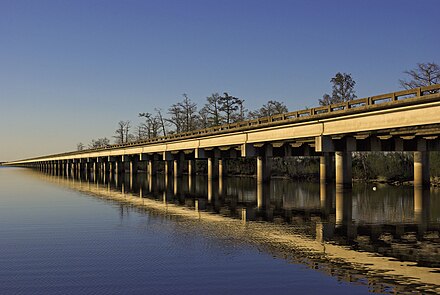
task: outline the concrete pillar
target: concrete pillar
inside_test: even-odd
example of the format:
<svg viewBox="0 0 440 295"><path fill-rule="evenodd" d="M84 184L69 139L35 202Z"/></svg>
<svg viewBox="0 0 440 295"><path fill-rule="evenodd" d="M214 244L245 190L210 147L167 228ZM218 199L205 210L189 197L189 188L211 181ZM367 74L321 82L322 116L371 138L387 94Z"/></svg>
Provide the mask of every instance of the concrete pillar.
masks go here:
<svg viewBox="0 0 440 295"><path fill-rule="evenodd" d="M130 175L138 174L137 173L137 160L133 158L134 159L131 159L129 163Z"/></svg>
<svg viewBox="0 0 440 295"><path fill-rule="evenodd" d="M177 159L173 160L173 174L174 178L181 177L182 175L182 169L183 165L182 164L182 160L175 160Z"/></svg>
<svg viewBox="0 0 440 295"><path fill-rule="evenodd" d="M424 151L422 152L414 152L414 186L421 187L427 187L430 185L429 164L429 152Z"/></svg>
<svg viewBox="0 0 440 295"><path fill-rule="evenodd" d="M265 182L269 180L270 180L271 164L270 166L271 159L267 158L263 156L259 156L256 158L257 162L257 182Z"/></svg>
<svg viewBox="0 0 440 295"><path fill-rule="evenodd" d="M347 188L351 188L352 184L352 156L351 152L336 152L335 155L336 177L336 186Z"/></svg>
<svg viewBox="0 0 440 295"><path fill-rule="evenodd" d="M149 159L147 163L147 167L148 175L152 176L156 174L156 168L155 161L153 159Z"/></svg>
<svg viewBox="0 0 440 295"><path fill-rule="evenodd" d="M218 171L219 170L215 169L217 159L213 157L210 157L206 160L208 160L208 179L213 179L218 177Z"/></svg>
<svg viewBox="0 0 440 295"><path fill-rule="evenodd" d="M224 173L223 168L223 161L224 160L220 159L218 161L218 176L220 180L222 178Z"/></svg>
<svg viewBox="0 0 440 295"><path fill-rule="evenodd" d="M333 174L332 171L334 170L332 158L331 154L327 152L324 152L320 157L320 182L323 183L329 183L332 178L333 178Z"/></svg>
<svg viewBox="0 0 440 295"><path fill-rule="evenodd" d="M188 175L191 176L195 174L195 161L193 160L188 160Z"/></svg>
<svg viewBox="0 0 440 295"><path fill-rule="evenodd" d="M115 173L116 175L120 173L121 171L121 164L117 159L115 162Z"/></svg>

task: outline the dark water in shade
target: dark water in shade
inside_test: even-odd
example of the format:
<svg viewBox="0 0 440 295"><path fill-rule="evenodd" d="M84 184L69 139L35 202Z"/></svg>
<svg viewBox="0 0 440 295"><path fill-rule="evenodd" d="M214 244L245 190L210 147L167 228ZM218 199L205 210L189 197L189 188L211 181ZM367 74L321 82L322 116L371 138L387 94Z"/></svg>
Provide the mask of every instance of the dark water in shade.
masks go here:
<svg viewBox="0 0 440 295"><path fill-rule="evenodd" d="M50 175L30 170L14 168L0 168L0 294L323 294L426 294L440 292L440 193L434 190L428 191L415 190L411 187L378 187L374 192L369 185L357 185L350 191L337 191L332 186L276 180L265 186L257 185L254 179L234 178L211 182L204 177L175 179L159 175L152 180L140 173L135 179L128 176L71 177Z"/></svg>

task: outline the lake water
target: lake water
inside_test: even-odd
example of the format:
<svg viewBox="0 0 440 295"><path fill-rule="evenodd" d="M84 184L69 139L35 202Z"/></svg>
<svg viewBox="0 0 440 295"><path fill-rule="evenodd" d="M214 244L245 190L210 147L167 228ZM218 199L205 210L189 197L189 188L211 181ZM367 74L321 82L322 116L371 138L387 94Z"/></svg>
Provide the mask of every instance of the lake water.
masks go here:
<svg viewBox="0 0 440 295"><path fill-rule="evenodd" d="M29 169L13 168L0 168L0 294L271 294L434 294L440 291L440 192L436 190L415 190L411 187L396 187L355 184L352 190L339 191L332 186L273 179L268 185L258 185L253 178L229 178L213 181L203 177L173 179L160 175L151 179L144 174L111 176L55 176Z"/></svg>

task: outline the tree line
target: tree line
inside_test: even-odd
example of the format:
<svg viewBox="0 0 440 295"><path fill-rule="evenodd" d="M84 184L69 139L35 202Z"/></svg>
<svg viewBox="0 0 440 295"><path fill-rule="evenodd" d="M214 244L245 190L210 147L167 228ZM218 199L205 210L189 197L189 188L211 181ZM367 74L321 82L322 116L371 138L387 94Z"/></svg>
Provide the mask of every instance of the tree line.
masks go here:
<svg viewBox="0 0 440 295"><path fill-rule="evenodd" d="M258 109L249 112L245 105L245 100L224 92L223 95L214 93L207 97L204 105L200 108L185 92L180 101L171 105L164 114L162 109L155 108L153 112L138 113L138 117L144 119L138 126L133 126L130 120L118 122L113 138L115 144L120 144L185 132L252 119L260 118L289 112L284 102L270 100ZM357 98L355 90L356 82L350 74L337 72L330 80L332 88L331 94L325 93L318 103L323 106L348 101ZM432 61L428 63L419 63L416 68L404 72L408 77L404 80L398 80L401 87L405 89L415 88L440 83L440 66ZM110 146L110 139L104 138L93 139L87 148L95 148ZM77 144L77 150L82 150L87 147L82 143Z"/></svg>

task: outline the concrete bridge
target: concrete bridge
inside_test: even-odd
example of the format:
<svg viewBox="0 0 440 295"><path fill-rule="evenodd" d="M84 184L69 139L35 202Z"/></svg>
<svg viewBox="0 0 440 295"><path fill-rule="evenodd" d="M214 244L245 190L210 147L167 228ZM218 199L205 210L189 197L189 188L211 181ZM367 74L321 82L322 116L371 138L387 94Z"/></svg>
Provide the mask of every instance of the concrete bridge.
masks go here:
<svg viewBox="0 0 440 295"><path fill-rule="evenodd" d="M223 177L223 160L238 157L251 157L256 159L257 173L257 181L263 182L270 178L271 158L277 156L320 156L320 178L322 182L327 182L335 176L337 186L350 187L352 180L352 152L375 151L414 151L414 186L429 185L429 151L440 151L440 84L425 87L379 95L326 106L319 107L236 123L125 144L114 145L103 148L63 153L5 163L7 165L34 167L46 171L50 170L57 174L67 174L75 172L91 172L118 173L125 170L132 174L136 173L138 165L146 165L149 174L155 174L157 165L164 165L165 173L179 177L183 172L183 166L187 165L188 174L194 174L194 160L205 160L208 164L208 178Z"/></svg>

